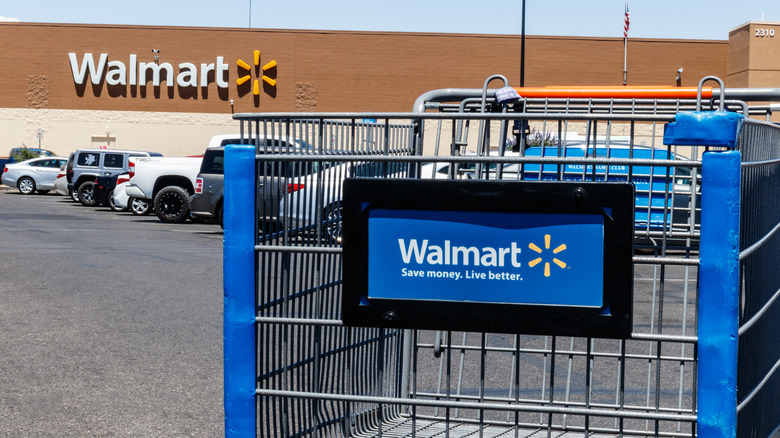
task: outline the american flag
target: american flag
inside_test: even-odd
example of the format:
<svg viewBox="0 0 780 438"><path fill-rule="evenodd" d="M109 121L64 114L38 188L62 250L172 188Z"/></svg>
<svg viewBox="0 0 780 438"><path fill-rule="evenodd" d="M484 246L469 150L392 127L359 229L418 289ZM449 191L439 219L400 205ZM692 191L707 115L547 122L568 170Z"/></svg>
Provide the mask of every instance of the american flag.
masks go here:
<svg viewBox="0 0 780 438"><path fill-rule="evenodd" d="M627 38L629 27L630 22L629 17L629 13L628 2L626 2L625 9L624 31L624 38Z"/></svg>

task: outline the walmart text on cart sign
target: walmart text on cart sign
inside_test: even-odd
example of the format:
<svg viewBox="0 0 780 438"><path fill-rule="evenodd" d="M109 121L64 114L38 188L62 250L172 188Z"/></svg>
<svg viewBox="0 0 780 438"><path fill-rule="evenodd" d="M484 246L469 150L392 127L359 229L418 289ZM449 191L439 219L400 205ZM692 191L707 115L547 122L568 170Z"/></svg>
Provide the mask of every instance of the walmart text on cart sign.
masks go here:
<svg viewBox="0 0 780 438"><path fill-rule="evenodd" d="M510 247L487 247L479 248L474 246L470 247L462 246L453 246L449 240L445 240L443 246L435 245L429 245L428 239L423 239L420 245L416 239L409 239L408 243L403 239L398 239L402 259L405 264L409 264L413 257L417 264L442 265L460 265L469 266L471 258L471 266L493 266L500 267L507 266L507 255L512 266L519 269L521 265L519 258L521 249L516 242L511 242Z"/></svg>

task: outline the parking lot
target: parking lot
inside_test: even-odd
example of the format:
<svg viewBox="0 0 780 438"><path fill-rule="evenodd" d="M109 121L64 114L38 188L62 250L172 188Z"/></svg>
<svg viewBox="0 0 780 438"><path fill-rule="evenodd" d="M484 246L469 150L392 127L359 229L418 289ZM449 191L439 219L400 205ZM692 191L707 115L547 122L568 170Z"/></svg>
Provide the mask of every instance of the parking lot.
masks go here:
<svg viewBox="0 0 780 438"><path fill-rule="evenodd" d="M204 223L165 224L154 217L111 212L107 207L86 208L59 195L22 195L4 185L0 190L0 408L0 437L41 436L140 437L163 436L224 436L222 397L222 232L219 225Z"/></svg>

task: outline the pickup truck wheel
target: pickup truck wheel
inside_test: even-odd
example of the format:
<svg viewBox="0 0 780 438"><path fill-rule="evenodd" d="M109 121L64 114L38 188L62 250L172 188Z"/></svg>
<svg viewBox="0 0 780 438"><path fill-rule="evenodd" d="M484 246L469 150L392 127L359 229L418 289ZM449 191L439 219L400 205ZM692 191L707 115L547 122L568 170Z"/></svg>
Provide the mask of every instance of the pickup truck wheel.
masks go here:
<svg viewBox="0 0 780 438"><path fill-rule="evenodd" d="M17 183L17 187L20 193L26 195L32 194L36 191L36 186L34 180L29 177L21 177Z"/></svg>
<svg viewBox="0 0 780 438"><path fill-rule="evenodd" d="M156 213L161 221L169 223L179 223L184 222L188 219L190 211L190 195L184 188L177 186L169 186L162 189L155 195L153 204Z"/></svg>
<svg viewBox="0 0 780 438"><path fill-rule="evenodd" d="M128 199L128 204L129 208L133 215L137 215L142 216L150 214L151 210L151 206L149 202L145 200L133 197Z"/></svg>
<svg viewBox="0 0 780 438"><path fill-rule="evenodd" d="M94 197L94 190L95 182L89 181L84 183L79 187L78 192L78 199L81 204L88 207L93 207L98 205L98 203Z"/></svg>

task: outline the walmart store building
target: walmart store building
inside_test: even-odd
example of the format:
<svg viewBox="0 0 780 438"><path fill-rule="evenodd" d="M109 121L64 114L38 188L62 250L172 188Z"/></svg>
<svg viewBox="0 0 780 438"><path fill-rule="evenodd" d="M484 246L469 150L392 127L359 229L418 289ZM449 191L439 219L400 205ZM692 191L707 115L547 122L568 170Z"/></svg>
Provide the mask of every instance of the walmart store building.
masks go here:
<svg viewBox="0 0 780 438"><path fill-rule="evenodd" d="M239 124L231 119L231 113L255 112L410 111L416 98L424 92L442 88L481 88L485 79L494 73L506 76L514 86L519 85L521 40L519 36L491 35L280 30L13 23L0 23L0 39L3 43L0 66L0 156L16 145L37 146L39 128L43 133L41 145L64 156L79 147L102 147L153 150L171 156L201 153L211 135L238 132ZM703 76L714 75L724 78L727 87L780 87L780 23L750 22L732 30L727 41L650 39L630 39L628 43L628 85L676 85L677 70L683 67L682 86L695 86ZM621 85L623 80L623 38L528 36L526 40L525 85Z"/></svg>

